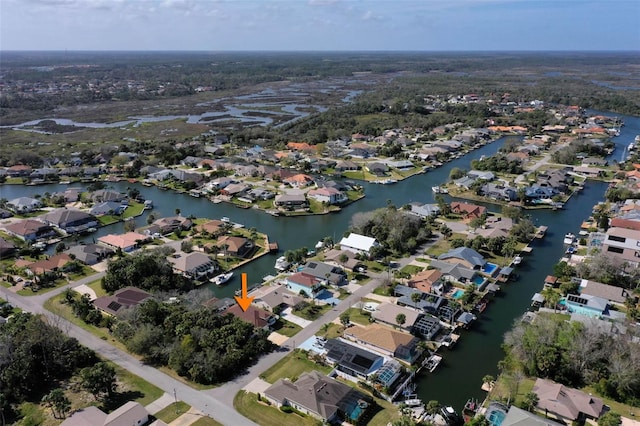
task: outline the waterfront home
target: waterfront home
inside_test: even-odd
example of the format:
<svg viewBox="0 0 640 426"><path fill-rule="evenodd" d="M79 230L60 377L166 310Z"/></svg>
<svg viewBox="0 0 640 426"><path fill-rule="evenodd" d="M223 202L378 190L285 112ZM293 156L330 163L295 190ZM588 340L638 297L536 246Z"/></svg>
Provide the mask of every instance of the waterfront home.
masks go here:
<svg viewBox="0 0 640 426"><path fill-rule="evenodd" d="M275 196L274 203L275 207L281 207L289 209L303 209L309 207L309 203L306 197L306 194L302 191L289 191L284 194L279 194Z"/></svg>
<svg viewBox="0 0 640 426"><path fill-rule="evenodd" d="M225 255L229 255L240 258L245 258L251 254L255 247L255 243L248 238L236 236L222 236L215 243L219 250Z"/></svg>
<svg viewBox="0 0 640 426"><path fill-rule="evenodd" d="M383 366L385 359L381 354L373 352L357 345L346 341L340 338L334 338L327 341L324 345L325 352L324 357L328 364L334 366L340 376L347 376L346 378L352 380L361 380L368 381L373 374Z"/></svg>
<svg viewBox="0 0 640 426"><path fill-rule="evenodd" d="M482 195L489 198L497 200L508 201L514 201L518 199L517 189L515 188L498 183L488 183L483 185L480 190Z"/></svg>
<svg viewBox="0 0 640 426"><path fill-rule="evenodd" d="M205 254L197 252L188 253L178 252L167 257L167 259L172 265L174 272L181 274L186 277L197 280L201 280L210 277L218 268L217 263Z"/></svg>
<svg viewBox="0 0 640 426"><path fill-rule="evenodd" d="M127 195L114 190L106 189L102 190L93 191L90 195L90 199L95 203L99 203L107 201L120 202L127 199Z"/></svg>
<svg viewBox="0 0 640 426"><path fill-rule="evenodd" d="M525 199L529 201L535 200L548 199L552 198L554 196L559 194L559 191L554 188L548 187L542 187L538 185L533 185L525 189Z"/></svg>
<svg viewBox="0 0 640 426"><path fill-rule="evenodd" d="M486 207L468 203L460 202L452 202L450 205L452 213L460 214L463 218L468 219L480 218L481 216L486 215L487 211Z"/></svg>
<svg viewBox="0 0 640 426"><path fill-rule="evenodd" d="M440 207L436 204L424 204L416 202L412 202L414 203L410 203L411 213L421 218L425 218L437 216L440 214Z"/></svg>
<svg viewBox="0 0 640 426"><path fill-rule="evenodd" d="M57 176L60 169L54 168L44 167L33 170L29 175L29 178L33 180L42 180L56 176Z"/></svg>
<svg viewBox="0 0 640 426"><path fill-rule="evenodd" d="M126 287L116 291L113 295L110 295L99 297L93 301L93 305L98 309L105 313L115 316L128 308L136 306L151 297L151 294L141 289L133 287Z"/></svg>
<svg viewBox="0 0 640 426"><path fill-rule="evenodd" d="M79 210L72 209L61 208L49 212L39 217L41 221L67 233L71 234L72 233L83 232L98 226L98 223L95 216Z"/></svg>
<svg viewBox="0 0 640 426"><path fill-rule="evenodd" d="M10 211L0 208L0 219L6 219L13 216L13 212L12 214Z"/></svg>
<svg viewBox="0 0 640 426"><path fill-rule="evenodd" d="M350 160L346 160L342 161L339 161L335 167L336 172L352 171L356 171L360 169L361 167L360 165Z"/></svg>
<svg viewBox="0 0 640 426"><path fill-rule="evenodd" d="M576 389L568 387L550 380L538 378L535 383L532 392L538 396L537 410L544 412L546 416L551 416L562 422L569 423L576 421L582 423L588 419L594 420L599 418L603 413L604 404L601 399Z"/></svg>
<svg viewBox="0 0 640 426"><path fill-rule="evenodd" d="M251 324L258 329L269 330L278 319L270 312L252 305L249 306L245 312L237 303L232 305L222 312L221 315L225 315L229 314Z"/></svg>
<svg viewBox="0 0 640 426"><path fill-rule="evenodd" d="M332 249L324 253L324 260L329 263L334 264L338 264L342 267L353 271L361 265L361 261L356 258L356 254L352 251L335 249Z"/></svg>
<svg viewBox="0 0 640 426"><path fill-rule="evenodd" d="M341 383L316 371L304 373L293 383L288 379L280 379L264 391L263 395L277 407L288 406L327 423L333 423L344 417L355 423L364 412L370 398L350 386Z"/></svg>
<svg viewBox="0 0 640 426"><path fill-rule="evenodd" d="M8 201L5 205L7 209L16 214L25 214L30 213L41 208L43 204L37 199L29 197L19 197Z"/></svg>
<svg viewBox="0 0 640 426"><path fill-rule="evenodd" d="M10 234L28 242L33 242L37 240L51 237L56 235L53 227L40 221L32 219L25 219L5 225L5 230Z"/></svg>
<svg viewBox="0 0 640 426"><path fill-rule="evenodd" d="M128 232L123 234L111 234L98 238L98 241L103 244L114 249L119 249L125 252L130 252L138 248L140 244L147 242L150 238L149 236L135 232Z"/></svg>
<svg viewBox="0 0 640 426"><path fill-rule="evenodd" d="M306 295L306 297L314 297L322 290L324 279L319 279L312 275L304 273L298 272L284 278L285 287L295 294Z"/></svg>
<svg viewBox="0 0 640 426"><path fill-rule="evenodd" d="M565 299L565 306L568 312L575 313L591 317L599 317L609 315L609 304L607 300L603 298L595 296L587 295L568 294Z"/></svg>
<svg viewBox="0 0 640 426"><path fill-rule="evenodd" d="M283 183L287 184L294 188L302 188L313 184L315 182L311 176L304 174L296 174L292 176L284 179L283 178Z"/></svg>
<svg viewBox="0 0 640 426"><path fill-rule="evenodd" d="M220 194L232 197L237 197L242 196L251 188L247 185L242 183L231 183L220 190Z"/></svg>
<svg viewBox="0 0 640 426"><path fill-rule="evenodd" d="M451 282L459 282L463 284L473 282L477 275L477 272L458 263L451 263L447 261L434 259L430 264L431 267L439 270L442 274L441 280Z"/></svg>
<svg viewBox="0 0 640 426"><path fill-rule="evenodd" d="M400 170L409 170L415 167L413 163L411 161L407 160L397 160L395 161L391 160L387 160L384 162L387 166Z"/></svg>
<svg viewBox="0 0 640 426"><path fill-rule="evenodd" d="M601 169L585 166L576 166L572 168L574 172L584 176L588 178L597 178L603 176L605 173L605 171Z"/></svg>
<svg viewBox="0 0 640 426"><path fill-rule="evenodd" d="M556 422L544 417L542 417L528 411L519 408L514 405L511 405L502 421L500 426L565 426L565 423ZM485 415L489 415L488 409Z"/></svg>
<svg viewBox="0 0 640 426"><path fill-rule="evenodd" d="M166 217L155 220L151 225L157 227L159 233L163 235L169 234L176 231L182 231L190 229L193 225L192 220L186 217L180 216L173 216L171 217Z"/></svg>
<svg viewBox="0 0 640 426"><path fill-rule="evenodd" d="M202 224L196 226L196 230L199 232L205 232L210 234L214 236L222 235L226 230L229 226L229 223L214 219L206 222Z"/></svg>
<svg viewBox="0 0 640 426"><path fill-rule="evenodd" d="M389 167L385 164L378 162L373 162L366 165L365 168L372 174L379 177L381 176L385 176L389 171Z"/></svg>
<svg viewBox="0 0 640 426"><path fill-rule="evenodd" d="M635 268L640 267L640 231L638 230L620 228L616 227L611 227L606 232L606 238L602 244L602 251L621 264L626 262L628 266Z"/></svg>
<svg viewBox="0 0 640 426"><path fill-rule="evenodd" d="M30 166L19 164L15 165L7 168L6 171L8 176L14 178L19 177L23 177L27 176L32 172L32 168Z"/></svg>
<svg viewBox="0 0 640 426"><path fill-rule="evenodd" d="M64 253L74 257L77 260L87 265L93 265L100 262L105 259L114 254L114 250L97 244L77 244L64 251Z"/></svg>
<svg viewBox="0 0 640 426"><path fill-rule="evenodd" d="M441 280L442 272L437 269L426 269L428 270L421 271L410 277L407 283L408 286L419 290L426 293L433 293L438 295L442 295L445 289L444 284Z"/></svg>
<svg viewBox="0 0 640 426"><path fill-rule="evenodd" d="M462 265L467 268L477 270L482 268L487 263L483 256L474 249L466 247L458 247L438 256L438 259L450 263L457 263Z"/></svg>
<svg viewBox="0 0 640 426"><path fill-rule="evenodd" d="M486 182L491 181L495 179L495 177L496 177L494 173L490 171L470 170L465 174L469 177L475 180L488 181Z"/></svg>
<svg viewBox="0 0 640 426"><path fill-rule="evenodd" d="M627 289L585 279L582 279L580 283L580 294L598 297L602 298L608 301L608 302L620 305L624 305L627 298L638 298L634 294Z"/></svg>
<svg viewBox="0 0 640 426"><path fill-rule="evenodd" d="M371 250L379 244L375 238L369 237L351 232L348 237L344 237L340 240L339 244L341 249L351 251L357 254L361 253L362 254L369 255Z"/></svg>
<svg viewBox="0 0 640 426"><path fill-rule="evenodd" d="M348 197L342 192L334 188L322 187L323 188L314 189L310 190L307 194L308 197L316 200L320 202L330 204L330 205L343 203L348 200Z"/></svg>
<svg viewBox="0 0 640 426"><path fill-rule="evenodd" d="M389 302L385 302L378 305L375 310L371 314L371 318L378 322L410 332L416 322L423 314L422 312L408 307L395 304ZM402 324L398 324L396 319L400 314L404 315L406 321Z"/></svg>
<svg viewBox="0 0 640 426"><path fill-rule="evenodd" d="M121 215L126 209L128 205L123 205L119 202L113 201L108 201L99 203L92 207L89 213L94 216L113 215Z"/></svg>
<svg viewBox="0 0 640 426"><path fill-rule="evenodd" d="M382 355L393 357L412 365L422 352L418 346L420 340L410 334L394 330L389 327L378 324L372 324L365 327L355 327L347 328L343 334L345 338L353 341L366 348L382 354Z"/></svg>
<svg viewBox="0 0 640 426"><path fill-rule="evenodd" d="M426 293L403 285L397 285L394 289L394 296L398 297L397 304L404 306L409 306L431 314L437 315L439 308L446 304L446 299L438 295ZM415 293L420 294L420 299L416 302L414 302L411 295Z"/></svg>
<svg viewBox="0 0 640 426"><path fill-rule="evenodd" d="M340 286L346 283L346 274L340 267L326 263L317 261L308 261L302 268L300 272L314 277L319 280L324 281L325 285Z"/></svg>

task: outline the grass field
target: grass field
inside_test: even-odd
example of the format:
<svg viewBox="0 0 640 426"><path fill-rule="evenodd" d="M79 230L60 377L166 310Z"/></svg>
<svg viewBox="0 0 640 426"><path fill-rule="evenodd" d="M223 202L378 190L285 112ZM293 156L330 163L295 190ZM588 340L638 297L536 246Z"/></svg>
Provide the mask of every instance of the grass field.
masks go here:
<svg viewBox="0 0 640 426"><path fill-rule="evenodd" d="M351 308L345 312L348 312L350 317L350 321L364 326L371 324L370 320L371 314L358 308Z"/></svg>
<svg viewBox="0 0 640 426"><path fill-rule="evenodd" d="M178 401L173 403L172 403L158 412L153 414L156 418L161 420L168 424L189 410L192 407L182 401Z"/></svg>
<svg viewBox="0 0 640 426"><path fill-rule="evenodd" d="M274 383L281 378L289 378L291 379L298 378L302 373L315 370L325 373L325 374L331 371L331 367L325 366L321 366L308 359L305 354L298 350L296 350L279 361L260 375L261 378L270 383Z"/></svg>
<svg viewBox="0 0 640 426"><path fill-rule="evenodd" d="M222 424L213 419L209 417L202 417L190 425L193 426L222 426Z"/></svg>
<svg viewBox="0 0 640 426"><path fill-rule="evenodd" d="M298 325L280 318L278 319L273 327L272 326L273 330L280 334L288 337L292 337L303 329Z"/></svg>

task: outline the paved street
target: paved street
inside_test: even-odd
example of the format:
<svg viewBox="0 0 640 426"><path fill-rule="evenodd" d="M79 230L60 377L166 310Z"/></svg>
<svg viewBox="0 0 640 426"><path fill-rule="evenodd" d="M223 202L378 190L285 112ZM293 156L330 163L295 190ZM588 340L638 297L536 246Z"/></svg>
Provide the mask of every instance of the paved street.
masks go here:
<svg viewBox="0 0 640 426"><path fill-rule="evenodd" d="M257 364L249 367L245 373L217 388L201 391L195 389L142 362L81 328L46 310L43 306L45 301L69 288L87 284L104 276L103 271L48 292L32 296L19 296L9 289L0 286L0 295L25 311L43 315L70 336L78 339L81 343L97 352L101 356L113 362L148 381L170 395L176 395L178 400L182 400L201 412L226 425L235 426L252 425L256 424L237 413L233 407L233 399L238 392L255 379L264 371L286 356L292 349L318 332L323 325L337 319L341 314L379 286L388 275L387 270L377 274L371 274L371 280L366 284L361 286L344 300L317 320L312 322L295 336L286 340L280 349L260 358ZM422 253L427 244L419 250L419 254L400 260L397 267L401 268L411 262Z"/></svg>

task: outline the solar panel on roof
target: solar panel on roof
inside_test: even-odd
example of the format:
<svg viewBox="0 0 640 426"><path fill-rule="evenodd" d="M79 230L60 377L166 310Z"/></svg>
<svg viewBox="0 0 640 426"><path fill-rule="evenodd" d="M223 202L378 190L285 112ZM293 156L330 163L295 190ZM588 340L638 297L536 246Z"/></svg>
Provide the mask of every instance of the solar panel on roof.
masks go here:
<svg viewBox="0 0 640 426"><path fill-rule="evenodd" d="M107 307L112 310L115 311L116 311L122 307L123 306L119 303L115 301L113 301L109 303Z"/></svg>

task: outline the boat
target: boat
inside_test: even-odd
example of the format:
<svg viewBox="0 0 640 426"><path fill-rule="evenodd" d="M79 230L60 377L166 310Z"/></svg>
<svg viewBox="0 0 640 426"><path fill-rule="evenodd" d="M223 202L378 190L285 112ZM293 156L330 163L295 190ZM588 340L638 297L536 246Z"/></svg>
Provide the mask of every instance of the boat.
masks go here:
<svg viewBox="0 0 640 426"><path fill-rule="evenodd" d="M563 242L564 244L569 245L573 244L575 240L575 235L572 233L568 233L566 234L565 234Z"/></svg>
<svg viewBox="0 0 640 426"><path fill-rule="evenodd" d="M548 226L539 226L535 235L536 238L543 238L545 235L548 228L546 227Z"/></svg>
<svg viewBox="0 0 640 426"><path fill-rule="evenodd" d="M471 398L466 402L462 412L462 415L465 423L468 423L478 412L482 405L475 399Z"/></svg>
<svg viewBox="0 0 640 426"><path fill-rule="evenodd" d="M291 264L292 263L288 262L285 256L280 256L276 261L274 266L276 270L281 271L285 271Z"/></svg>
<svg viewBox="0 0 640 426"><path fill-rule="evenodd" d="M221 221L226 223L230 223L230 219L227 217L223 217L222 216Z"/></svg>
<svg viewBox="0 0 640 426"><path fill-rule="evenodd" d="M430 372L434 372L437 367L442 360L442 356L436 354L432 354L430 357L423 362L423 366L429 370Z"/></svg>
<svg viewBox="0 0 640 426"><path fill-rule="evenodd" d="M145 210L152 209L153 207L153 201L151 200L145 200L144 203L144 208Z"/></svg>
<svg viewBox="0 0 640 426"><path fill-rule="evenodd" d="M441 408L440 412L441 414L449 425L455 425L460 424L462 423L460 417L451 406L445 406Z"/></svg>
<svg viewBox="0 0 640 426"><path fill-rule="evenodd" d="M438 186L434 186L433 188L432 186L432 191L437 194L448 194L448 190L445 188L443 188Z"/></svg>
<svg viewBox="0 0 640 426"><path fill-rule="evenodd" d="M518 265L522 262L523 258L522 257L518 255L517 257L516 255L512 262L513 265Z"/></svg>
<svg viewBox="0 0 640 426"><path fill-rule="evenodd" d="M229 271L231 272L224 273L210 279L210 283L211 282L219 286L221 286L228 282L232 277L234 273L232 272L234 271Z"/></svg>

